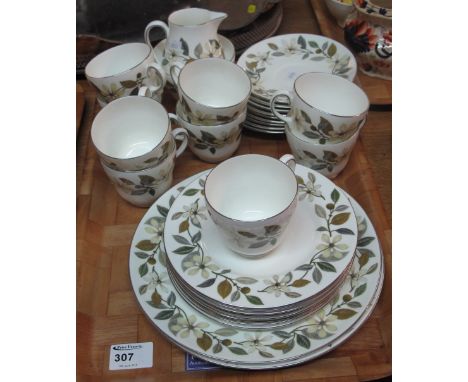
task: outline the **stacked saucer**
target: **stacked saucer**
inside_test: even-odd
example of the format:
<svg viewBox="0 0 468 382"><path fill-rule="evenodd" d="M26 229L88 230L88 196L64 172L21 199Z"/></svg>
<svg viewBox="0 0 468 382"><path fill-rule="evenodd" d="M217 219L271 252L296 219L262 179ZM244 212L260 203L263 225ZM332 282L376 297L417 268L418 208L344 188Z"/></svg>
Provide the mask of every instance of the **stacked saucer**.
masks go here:
<svg viewBox="0 0 468 382"><path fill-rule="evenodd" d="M170 189L151 206L138 226L130 248L129 267L132 286L137 299L148 318L168 339L183 349L202 359L223 366L246 369L266 369L286 367L306 362L334 349L356 332L371 314L377 302L383 284L383 258L375 231L365 212L357 202L330 181L314 171L297 164L295 171L299 186L298 205L286 232L283 243L266 256L255 259L236 258L225 248L219 247L204 205L204 186L209 170L193 176Z"/></svg>
<svg viewBox="0 0 468 382"><path fill-rule="evenodd" d="M212 219L208 216L206 202L203 193L206 176L202 176L187 186L187 190L176 199L171 207L165 227L164 239L167 256L167 268L174 286L189 304L225 324L238 327L269 328L280 328L300 320L321 308L334 296L345 280L352 263L357 241L357 223L350 202L330 180L302 166L297 166L295 171L299 184L298 205L285 233L285 237L279 247L260 258L243 256L229 249ZM263 237L255 238L252 248L275 238L275 231L272 227Z"/></svg>
<svg viewBox="0 0 468 382"><path fill-rule="evenodd" d="M318 72L331 73L353 81L357 70L357 65L354 57L348 49L338 42L323 36L308 34L287 34L273 37L259 42L244 52L237 62L241 67L245 69L251 80L253 86L248 105L248 113L244 126L249 130L271 134L282 134L285 130L285 123L274 115L270 108L270 101L274 93L280 90L291 91L295 80L300 75L307 72ZM279 97L275 104L278 112L287 114L291 108L287 99Z"/></svg>

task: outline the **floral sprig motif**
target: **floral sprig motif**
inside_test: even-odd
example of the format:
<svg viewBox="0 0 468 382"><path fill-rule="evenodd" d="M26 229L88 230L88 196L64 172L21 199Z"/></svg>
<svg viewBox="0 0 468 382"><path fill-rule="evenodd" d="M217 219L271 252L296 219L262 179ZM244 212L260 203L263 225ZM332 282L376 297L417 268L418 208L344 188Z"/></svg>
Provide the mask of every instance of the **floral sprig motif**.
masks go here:
<svg viewBox="0 0 468 382"><path fill-rule="evenodd" d="M126 90L130 90L130 95L138 95L139 88L143 85L143 81L148 77L143 76L140 72L138 72L135 80L125 80L118 83L113 83L108 86L104 85L100 88L90 82L93 87L97 90L97 97L101 102L108 103L114 100L123 96Z"/></svg>

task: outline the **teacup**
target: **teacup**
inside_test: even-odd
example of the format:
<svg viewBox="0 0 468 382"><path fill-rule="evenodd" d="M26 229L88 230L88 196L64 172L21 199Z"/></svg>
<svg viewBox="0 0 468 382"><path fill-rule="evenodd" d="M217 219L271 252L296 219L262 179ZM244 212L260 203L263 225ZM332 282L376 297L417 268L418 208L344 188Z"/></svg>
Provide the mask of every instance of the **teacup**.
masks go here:
<svg viewBox="0 0 468 382"><path fill-rule="evenodd" d="M344 169L348 162L351 152L355 145L361 130L356 131L353 135L346 140L338 143L327 143L321 144L316 141L307 138L294 132L288 124L285 128L286 136L289 146L297 162L320 173L328 178L333 179Z"/></svg>
<svg viewBox="0 0 468 382"><path fill-rule="evenodd" d="M148 207L161 195L170 188L173 178L173 171L175 164L175 151L173 148L167 158L162 162L157 165L140 170L132 171L121 171L110 168L101 159L101 164L106 174L114 185L116 190L121 197L133 205L140 207Z"/></svg>
<svg viewBox="0 0 468 382"><path fill-rule="evenodd" d="M176 112L179 124L187 130L189 136L188 141L188 145L191 151L199 158L204 161L212 163L220 162L232 156L239 146L241 141L242 124L246 117L246 111L242 112L237 118L232 121L227 123L207 126L202 126L193 124L188 116L184 112L179 102L176 107Z"/></svg>
<svg viewBox="0 0 468 382"><path fill-rule="evenodd" d="M86 65L85 74L88 80L96 89L98 93L97 97L99 104L103 107L108 103L118 98L130 95L137 95L141 86L145 85L152 87L154 99L160 100L162 91L166 82L166 75L163 69L155 60L152 53L152 48L143 43L128 43L113 47L101 53L95 57Z"/></svg>
<svg viewBox="0 0 468 382"><path fill-rule="evenodd" d="M217 165L210 173L205 182L204 191L208 212L222 235L228 247L235 252L249 257L263 255L271 251L279 245L297 205L298 184L293 169L295 162L293 156L288 154L278 160L267 156L255 154L249 154L231 158Z"/></svg>
<svg viewBox="0 0 468 382"><path fill-rule="evenodd" d="M171 131L171 120L177 122L177 118L173 113L168 113L160 103L151 98L139 96L129 96L112 101L99 112L92 123L91 138L96 149L103 162L109 167L121 171L133 171L157 165L165 160L175 145L174 138L182 141L176 152L177 157L186 149L188 138L188 132L183 128L177 128Z"/></svg>
<svg viewBox="0 0 468 382"><path fill-rule="evenodd" d="M197 124L204 125L209 124L213 121L226 122L232 121L245 110L251 90L251 83L248 76L242 68L236 64L223 59L213 58L194 60L181 68L180 64L173 65L170 70L173 83L177 85L180 101L184 106L187 113L192 115Z"/></svg>
<svg viewBox="0 0 468 382"><path fill-rule="evenodd" d="M311 73L301 74L294 82L293 91L277 91L270 101L270 106L275 116L288 124L291 130L297 135L314 140L320 144L344 142L364 125L369 107L369 100L364 91L356 85L348 80L329 73ZM278 97L287 97L291 105L291 112L286 116L276 109L275 102Z"/></svg>

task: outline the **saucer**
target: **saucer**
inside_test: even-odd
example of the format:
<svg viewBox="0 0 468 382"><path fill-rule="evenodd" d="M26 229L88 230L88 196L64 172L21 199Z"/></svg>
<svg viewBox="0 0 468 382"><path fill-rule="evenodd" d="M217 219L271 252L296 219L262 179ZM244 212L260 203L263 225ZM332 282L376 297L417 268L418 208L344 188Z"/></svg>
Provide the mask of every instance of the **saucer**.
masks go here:
<svg viewBox="0 0 468 382"><path fill-rule="evenodd" d="M184 192L180 194L171 207L165 227L164 240L168 260L180 279L210 301L234 311L281 311L287 306L309 300L323 292L343 273L352 260L357 241L357 227L354 212L347 197L327 178L297 163L295 171L299 186L297 207L286 230L284 239L278 247L261 258L250 258L239 255L227 248L216 226L209 217L203 192L205 175L190 184ZM267 232L264 237L257 237L259 247L269 240Z"/></svg>
<svg viewBox="0 0 468 382"><path fill-rule="evenodd" d="M210 172L206 170L174 186L156 201L148 210L137 227L130 249L129 268L131 284L137 300L148 319L166 338L182 349L204 360L226 367L257 370L287 367L303 363L316 358L336 348L356 332L370 316L377 303L382 288L384 276L383 255L373 226L362 207L348 195L358 220L358 239L357 254L348 277L336 296L327 306L298 323L286 327L279 331L264 327L262 331L254 329L238 329L227 327L188 305L175 289L167 274L166 261L162 236L168 212L180 192L195 179Z"/></svg>
<svg viewBox="0 0 468 382"><path fill-rule="evenodd" d="M156 60L163 68L166 72L167 82L173 84L171 76L169 72L170 68L170 62L164 58L164 52L166 43L166 39L159 42L154 48L154 52ZM226 59L232 62L236 61L235 60L235 49L233 43L227 38L221 35L218 35L219 41L223 49ZM182 57L174 57L173 61L181 61L186 59Z"/></svg>
<svg viewBox="0 0 468 382"><path fill-rule="evenodd" d="M268 101L277 90L292 90L295 79L300 75L307 72L321 72L335 74L353 81L357 70L357 63L351 51L338 42L324 36L309 34L286 34L262 40L245 51L238 60L238 65L245 69L251 80L253 86L252 94L257 97Z"/></svg>

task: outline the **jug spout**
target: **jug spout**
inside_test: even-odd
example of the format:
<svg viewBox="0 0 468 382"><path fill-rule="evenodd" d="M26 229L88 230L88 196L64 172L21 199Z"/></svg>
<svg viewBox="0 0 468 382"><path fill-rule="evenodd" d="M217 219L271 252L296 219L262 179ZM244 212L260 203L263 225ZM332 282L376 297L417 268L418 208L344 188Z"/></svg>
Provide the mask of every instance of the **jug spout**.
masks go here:
<svg viewBox="0 0 468 382"><path fill-rule="evenodd" d="M218 21L218 25L228 16L226 13L222 12L216 12L210 11L210 20L213 21Z"/></svg>

